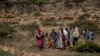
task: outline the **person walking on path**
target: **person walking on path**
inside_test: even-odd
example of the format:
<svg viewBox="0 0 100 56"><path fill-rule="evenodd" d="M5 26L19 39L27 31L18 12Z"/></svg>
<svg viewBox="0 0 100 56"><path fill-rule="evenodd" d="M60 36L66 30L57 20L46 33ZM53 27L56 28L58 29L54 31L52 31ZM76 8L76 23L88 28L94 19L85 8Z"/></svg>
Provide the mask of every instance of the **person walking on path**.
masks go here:
<svg viewBox="0 0 100 56"><path fill-rule="evenodd" d="M66 43L65 45L66 38L64 34L63 28L61 28L59 34L60 32L60 46L62 49L63 50L67 49L66 48Z"/></svg>
<svg viewBox="0 0 100 56"><path fill-rule="evenodd" d="M70 34L70 30L67 26L65 29L67 32L66 36L67 34L66 38L67 36L67 46L70 46L70 41L71 35Z"/></svg>
<svg viewBox="0 0 100 56"><path fill-rule="evenodd" d="M53 44L53 48L56 48L57 45L58 35L57 33L54 28L53 30L52 28L51 37Z"/></svg>
<svg viewBox="0 0 100 56"><path fill-rule="evenodd" d="M43 35L41 30L38 28L37 27L36 34L37 46L40 48L38 49L43 49L44 48L43 44L44 40L44 35Z"/></svg>
<svg viewBox="0 0 100 56"><path fill-rule="evenodd" d="M73 45L76 45L78 41L79 37L79 32L78 27L73 27L72 30L72 35L73 41Z"/></svg>

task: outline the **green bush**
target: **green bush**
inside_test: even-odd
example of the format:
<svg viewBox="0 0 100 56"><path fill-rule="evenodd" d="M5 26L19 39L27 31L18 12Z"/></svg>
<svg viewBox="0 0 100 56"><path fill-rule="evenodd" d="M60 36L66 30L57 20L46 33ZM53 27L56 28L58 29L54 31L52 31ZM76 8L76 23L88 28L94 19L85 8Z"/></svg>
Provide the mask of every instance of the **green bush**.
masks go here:
<svg viewBox="0 0 100 56"><path fill-rule="evenodd" d="M72 47L70 47L70 50L80 52L91 52L96 53L100 53L100 45L95 44L93 41L86 41L83 43L79 43L76 45Z"/></svg>
<svg viewBox="0 0 100 56"><path fill-rule="evenodd" d="M3 51L0 51L0 56L13 56L11 53Z"/></svg>
<svg viewBox="0 0 100 56"><path fill-rule="evenodd" d="M0 25L0 37L6 37L16 31L17 30L13 29L15 28L9 25L3 24L4 25Z"/></svg>

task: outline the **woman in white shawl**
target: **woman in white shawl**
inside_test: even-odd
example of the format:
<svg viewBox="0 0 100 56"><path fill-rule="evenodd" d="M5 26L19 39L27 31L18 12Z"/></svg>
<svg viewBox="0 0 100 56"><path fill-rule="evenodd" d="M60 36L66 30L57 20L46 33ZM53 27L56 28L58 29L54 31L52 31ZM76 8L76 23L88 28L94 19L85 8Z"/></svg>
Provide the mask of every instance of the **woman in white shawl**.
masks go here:
<svg viewBox="0 0 100 56"><path fill-rule="evenodd" d="M64 34L66 39L68 40L68 33L64 27L63 32Z"/></svg>
<svg viewBox="0 0 100 56"><path fill-rule="evenodd" d="M72 30L72 34L71 32L73 40L73 45L74 45L78 42L79 34L80 36L79 32L78 27L74 27Z"/></svg>
<svg viewBox="0 0 100 56"><path fill-rule="evenodd" d="M66 48L66 42L65 44L66 39L66 35L64 35L68 33L64 30L66 29L61 28L59 32L60 34L59 33L60 37L60 38L59 42L60 46L64 51Z"/></svg>
<svg viewBox="0 0 100 56"><path fill-rule="evenodd" d="M59 32L59 38L60 36L59 40L59 44L60 48L63 48L62 36L61 29Z"/></svg>

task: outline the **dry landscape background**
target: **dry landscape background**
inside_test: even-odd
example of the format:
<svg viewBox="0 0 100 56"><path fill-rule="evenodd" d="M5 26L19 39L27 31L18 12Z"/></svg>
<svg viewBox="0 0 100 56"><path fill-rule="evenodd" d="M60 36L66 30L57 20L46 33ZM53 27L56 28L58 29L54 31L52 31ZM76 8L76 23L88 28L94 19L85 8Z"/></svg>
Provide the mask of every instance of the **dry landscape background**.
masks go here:
<svg viewBox="0 0 100 56"><path fill-rule="evenodd" d="M100 11L100 0L0 0L0 28L1 26L0 35L0 50L6 51L12 53L10 54L14 54L16 56L100 56L100 54L98 53L81 53L69 51L69 49L62 51L58 49L49 49L45 48L45 49L40 51L37 47L35 38L34 33L37 26L41 26L40 27L44 32L45 34L46 32L50 33L52 28L56 29L57 32L61 26L67 26L72 27L69 25L74 25L73 23L78 21L80 24L80 25L77 26L81 26L81 25L81 21L84 24L89 26L84 27L82 26L83 28L78 28L82 30L87 27L94 30L96 34L96 37L95 42L99 44L100 44ZM4 35L5 34L8 36L2 36L2 31ZM14 27L14 32L12 33L13 30L12 30ZM83 22L87 22L88 23L85 23ZM3 28L4 26L4 30ZM94 24L91 24L92 23ZM10 28L11 27L13 28ZM6 32L8 33L5 33Z"/></svg>

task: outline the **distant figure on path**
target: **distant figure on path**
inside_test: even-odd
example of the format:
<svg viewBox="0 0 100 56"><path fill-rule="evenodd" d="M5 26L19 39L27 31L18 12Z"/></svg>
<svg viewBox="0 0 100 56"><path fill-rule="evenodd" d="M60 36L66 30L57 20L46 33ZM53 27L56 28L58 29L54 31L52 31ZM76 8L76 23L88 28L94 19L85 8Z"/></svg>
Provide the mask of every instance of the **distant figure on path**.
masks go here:
<svg viewBox="0 0 100 56"><path fill-rule="evenodd" d="M84 38L85 40L89 40L89 30L87 29L86 28L83 32Z"/></svg>
<svg viewBox="0 0 100 56"><path fill-rule="evenodd" d="M94 32L91 31L93 30L89 31L89 38L90 40L94 40Z"/></svg>

